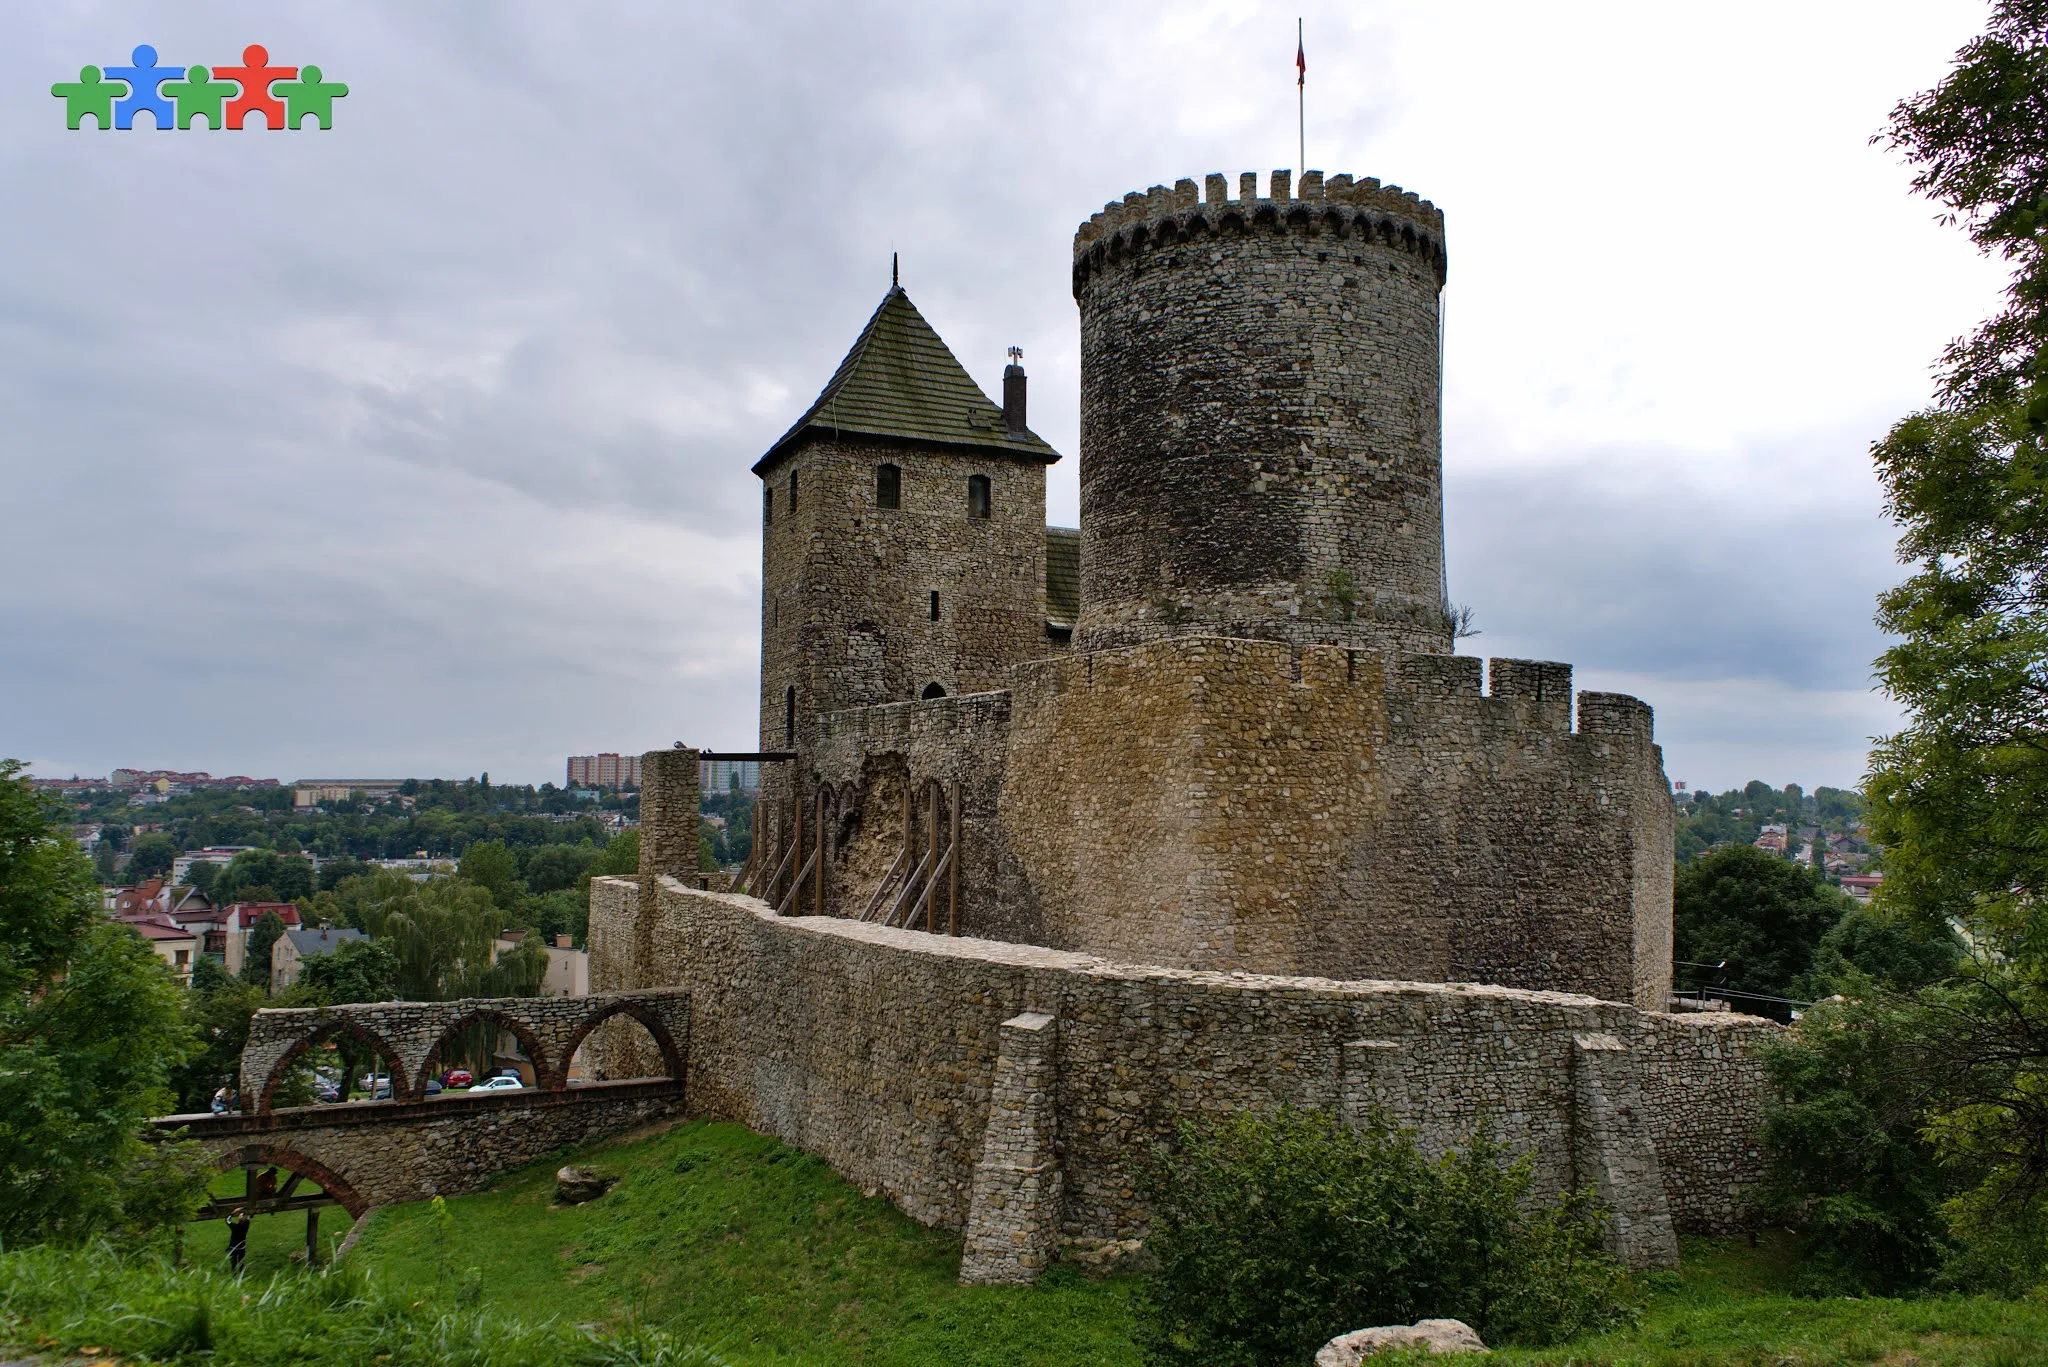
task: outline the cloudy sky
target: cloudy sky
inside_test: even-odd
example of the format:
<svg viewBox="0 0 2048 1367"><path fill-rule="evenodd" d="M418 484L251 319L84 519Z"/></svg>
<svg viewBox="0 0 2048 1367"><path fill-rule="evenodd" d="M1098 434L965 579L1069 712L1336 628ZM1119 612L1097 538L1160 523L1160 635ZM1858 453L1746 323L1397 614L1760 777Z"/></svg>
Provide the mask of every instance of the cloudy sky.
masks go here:
<svg viewBox="0 0 2048 1367"><path fill-rule="evenodd" d="M753 461L813 397L885 288L894 250L913 298L989 391L1013 342L1027 351L1034 426L1070 457L1053 471L1051 519L1077 518L1077 321L1067 282L1072 228L1105 201L1175 177L1295 166L1294 17L1306 16L1308 165L1399 182L1448 215L1447 499L1453 597L1476 610L1479 653L1572 660L1581 685L1633 691L1654 705L1671 775L1698 784L1852 784L1891 712L1869 689L1872 595L1898 574L1865 451L1928 393L1930 360L1990 307L2002 277L1907 190L1908 171L1871 139L1895 99L1933 83L1984 17L1977 0L1730 0L1709 9L1579 0L1389 3L746 3L353 0L336 6L53 0L9 7L0 78L0 749L53 776L133 764L277 776L474 775L558 782L565 753L752 744L759 550ZM148 42L167 64L228 65L249 42L350 85L329 133L70 133L48 86Z"/></svg>

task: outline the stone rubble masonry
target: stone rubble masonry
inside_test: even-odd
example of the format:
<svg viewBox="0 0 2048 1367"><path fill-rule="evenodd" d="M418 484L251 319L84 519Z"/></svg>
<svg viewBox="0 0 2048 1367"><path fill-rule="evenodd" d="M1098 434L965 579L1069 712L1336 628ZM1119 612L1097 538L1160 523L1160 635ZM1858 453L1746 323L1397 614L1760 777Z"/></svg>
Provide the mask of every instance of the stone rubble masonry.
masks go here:
<svg viewBox="0 0 2048 1367"><path fill-rule="evenodd" d="M1003 1022L987 1125L972 1184L960 1281L971 1284L1027 1284L1034 1281L1058 1254L1061 1216L1060 1172L1057 1155L1055 1017L1033 1010Z"/></svg>
<svg viewBox="0 0 2048 1367"><path fill-rule="evenodd" d="M1573 1036L1573 1162L1576 1173L1591 1175L1590 1184L1610 1212L1607 1234L1609 1250L1631 1267L1678 1267L1678 1247L1657 1155L1643 1103L1639 1063L1615 1034L1588 1031Z"/></svg>
<svg viewBox="0 0 2048 1367"><path fill-rule="evenodd" d="M223 1169L250 1163L276 1164L305 1175L355 1217L372 1207L482 1190L497 1175L564 1147L681 1115L683 1084L666 1078L599 1084L558 1092L526 1091L373 1104L317 1106L248 1114L169 1116L153 1122L159 1134L197 1140Z"/></svg>
<svg viewBox="0 0 2048 1367"><path fill-rule="evenodd" d="M1287 172L1274 172L1269 198L1257 198L1254 176L1234 201L1217 175L1204 202L1191 179L1128 197L1085 224L1075 238L1073 289L1081 313L1081 458L1082 610L1074 645L1085 652L1184 632L1443 653L1453 645L1444 594L1439 291L1445 278L1442 215L1410 194L1307 175L1296 199Z"/></svg>
<svg viewBox="0 0 2048 1367"><path fill-rule="evenodd" d="M846 435L837 441L808 437L764 476L776 493L776 518L764 529L760 745L765 751L807 747L819 713L919 698L934 683L951 695L995 688L1009 666L1054 652L1047 639L1045 603L1045 467L1041 458L1010 456L993 447L973 451ZM900 508L877 506L876 471L885 462L900 469ZM990 517L969 517L966 485L973 474L991 481ZM790 474L801 477L797 511L785 512ZM794 727L786 729L790 688L795 688ZM765 771L764 784L774 789L782 775Z"/></svg>
<svg viewBox="0 0 2048 1367"><path fill-rule="evenodd" d="M1185 636L1020 665L1003 692L850 711L822 718L806 779L835 792L838 812L828 906L858 910L902 846L901 790L933 778L964 785L963 932L1159 965L1352 978L1479 982L1581 993L1658 1010L1669 996L1673 807L1646 705L1616 694L1580 693L1575 732L1568 664L1494 659L1484 695L1479 658Z"/></svg>
<svg viewBox="0 0 2048 1367"><path fill-rule="evenodd" d="M462 1030L484 1023L513 1034L534 1065L538 1089L548 1092L564 1089L569 1061L593 1031L618 1018L637 1020L654 1041L659 1056L633 1076L679 1076L689 1028L688 995L669 988L637 992L610 992L578 998L481 998L429 1003L395 1002L315 1008L272 1008L255 1013L240 1062L241 1094L260 1112L271 1112L273 1093L294 1061L312 1046L336 1035L349 1035L373 1048L392 1076L394 1099L403 1102L422 1098L442 1046Z"/></svg>
<svg viewBox="0 0 2048 1367"><path fill-rule="evenodd" d="M1358 1116L1371 1097L1433 1153L1460 1144L1483 1119L1515 1150L1533 1153L1538 1195L1607 1182L1629 1229L1665 1220L1680 1234L1738 1229L1742 1189L1761 1172L1755 1137L1766 1087L1756 1046L1778 1027L1747 1016L1664 1015L1586 996L1469 984L1351 981L1127 964L1055 949L883 928L834 917L779 917L756 899L699 891L662 879L642 976L690 994L692 1019L687 1078L691 1112L733 1119L819 1155L856 1184L876 1188L922 1223L965 1233L979 1212L977 1246L1034 1249L1042 1207L1057 1200L1060 1241L1143 1238L1146 1220L1131 1162L1171 1134L1178 1119L1290 1104ZM1623 1047L1600 1071L1609 1107L1624 1073L1636 1081L1631 1116L1654 1150L1660 1190L1620 1159L1635 1138L1580 1138L1578 1036L1609 1035ZM593 977L626 945L642 916L633 879L596 879L591 890ZM1015 1022L1027 1011L1051 1017L1039 1033L1051 1062L1035 1064ZM1057 1177L1028 1159L1051 1133ZM1009 1106L1027 1085L1046 1095L1049 1121L1035 1103Z"/></svg>

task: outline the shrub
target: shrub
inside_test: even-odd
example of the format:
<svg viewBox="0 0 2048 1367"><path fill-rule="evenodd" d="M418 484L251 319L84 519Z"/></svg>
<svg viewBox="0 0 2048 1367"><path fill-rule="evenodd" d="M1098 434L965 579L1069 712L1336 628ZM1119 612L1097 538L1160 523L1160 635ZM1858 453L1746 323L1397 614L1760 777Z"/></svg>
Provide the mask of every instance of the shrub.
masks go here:
<svg viewBox="0 0 2048 1367"><path fill-rule="evenodd" d="M1482 1129L1460 1150L1431 1163L1418 1152L1411 1135L1378 1122L1355 1134L1326 1114L1281 1108L1278 1112L1183 1124L1173 1149L1156 1157L1144 1179L1153 1222L1146 1246L1157 1263L1139 1294L1137 1338L1148 1362L1191 1366L1304 1363L1329 1338L1361 1327L1442 1316L1464 1319L1490 1341L1549 1343L1625 1318L1633 1307L1629 1282L1617 1264L1598 1248L1604 1217L1590 1195L1571 1195L1552 1205L1530 1204L1531 1161L1514 1160Z"/></svg>

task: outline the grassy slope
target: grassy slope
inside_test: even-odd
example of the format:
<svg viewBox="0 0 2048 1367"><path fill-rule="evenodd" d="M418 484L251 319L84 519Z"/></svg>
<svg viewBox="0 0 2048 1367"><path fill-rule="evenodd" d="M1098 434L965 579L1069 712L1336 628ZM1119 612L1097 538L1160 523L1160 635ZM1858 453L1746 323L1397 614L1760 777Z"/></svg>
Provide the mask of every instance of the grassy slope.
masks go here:
<svg viewBox="0 0 2048 1367"><path fill-rule="evenodd" d="M678 1338L710 1347L737 1364L780 1362L1039 1367L1058 1363L1131 1364L1127 1282L1092 1281L1063 1269L1031 1289L957 1286L960 1240L917 1225L882 1199L867 1199L818 1160L734 1125L696 1123L580 1154L623 1180L606 1198L577 1208L552 1208L554 1161L509 1174L493 1191L447 1202L453 1216L444 1251L428 1205L381 1211L356 1253L379 1279L410 1285L458 1284L472 1267L482 1272L484 1302L531 1317L557 1314L573 1322L658 1321Z"/></svg>
<svg viewBox="0 0 2048 1367"><path fill-rule="evenodd" d="M867 1200L818 1161L736 1126L696 1123L619 1144L590 1146L577 1155L624 1179L610 1195L583 1208L551 1209L553 1160L507 1176L494 1191L453 1200L445 1249L427 1204L381 1211L355 1257L384 1285L459 1289L475 1267L487 1306L532 1322L555 1314L572 1323L653 1323L720 1352L733 1363L1023 1364L1135 1364L1128 1342L1130 1283L1089 1280L1062 1268L1030 1290L955 1286L958 1238L921 1228L881 1200ZM2048 1303L1941 1297L1908 1302L1801 1299L1777 1291L1791 1280L1784 1246L1752 1250L1738 1243L1689 1245L1684 1275L1655 1278L1643 1322L1631 1331L1541 1352L1507 1350L1490 1360L1508 1367L1747 1367L1875 1363L1890 1367L2017 1367L2048 1362ZM303 1241L302 1221L265 1240L260 1221L252 1239L251 1270L280 1262Z"/></svg>

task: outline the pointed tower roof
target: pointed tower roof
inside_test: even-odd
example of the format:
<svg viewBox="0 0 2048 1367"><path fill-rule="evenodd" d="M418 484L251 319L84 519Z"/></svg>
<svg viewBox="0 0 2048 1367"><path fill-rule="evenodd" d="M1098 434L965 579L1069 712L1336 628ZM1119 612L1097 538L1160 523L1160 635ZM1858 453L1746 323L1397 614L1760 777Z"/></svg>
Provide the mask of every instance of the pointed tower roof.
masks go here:
<svg viewBox="0 0 2048 1367"><path fill-rule="evenodd" d="M848 433L981 449L1050 463L1059 460L1058 453L1034 433L1009 434L1003 411L983 393L898 284L892 286L815 402L752 468L758 475L808 434L832 435Z"/></svg>

